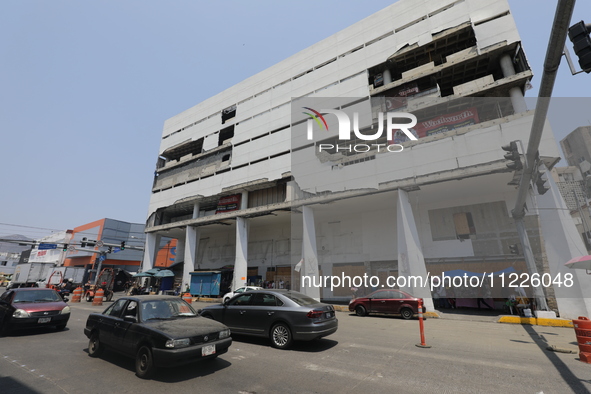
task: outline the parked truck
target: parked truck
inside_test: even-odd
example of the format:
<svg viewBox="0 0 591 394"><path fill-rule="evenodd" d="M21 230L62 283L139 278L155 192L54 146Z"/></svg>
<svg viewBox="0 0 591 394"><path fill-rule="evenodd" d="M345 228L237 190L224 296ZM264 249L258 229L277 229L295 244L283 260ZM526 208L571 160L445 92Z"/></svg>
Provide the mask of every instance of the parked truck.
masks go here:
<svg viewBox="0 0 591 394"><path fill-rule="evenodd" d="M87 270L83 267L62 267L55 267L50 270L46 280L46 284L57 286L63 282L72 279L73 286L82 286L84 283L85 275Z"/></svg>
<svg viewBox="0 0 591 394"><path fill-rule="evenodd" d="M53 263L27 263L25 264L20 264L15 267L15 271L12 278L12 284L16 284L20 287L25 286L33 286L38 284L38 282L44 282L51 274L52 270L56 265Z"/></svg>

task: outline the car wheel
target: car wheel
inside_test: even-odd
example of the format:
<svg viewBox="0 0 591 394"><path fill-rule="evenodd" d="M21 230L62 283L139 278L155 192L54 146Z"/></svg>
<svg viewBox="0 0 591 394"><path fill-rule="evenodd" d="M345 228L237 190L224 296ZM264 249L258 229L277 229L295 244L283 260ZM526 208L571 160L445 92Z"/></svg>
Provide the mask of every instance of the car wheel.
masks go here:
<svg viewBox="0 0 591 394"><path fill-rule="evenodd" d="M409 308L402 308L400 312L402 318L407 320L412 318L414 316L414 312Z"/></svg>
<svg viewBox="0 0 591 394"><path fill-rule="evenodd" d="M291 332L288 326L282 323L279 323L274 326L271 331L271 337L272 345L277 348L281 349L285 349L289 347L293 340Z"/></svg>
<svg viewBox="0 0 591 394"><path fill-rule="evenodd" d="M136 367L136 375L143 379L147 379L151 377L155 371L155 367L153 362L153 358L151 350L148 346L142 346L137 352L135 365Z"/></svg>
<svg viewBox="0 0 591 394"><path fill-rule="evenodd" d="M106 298L106 301L109 302L112 300L113 296L113 292L109 292Z"/></svg>
<svg viewBox="0 0 591 394"><path fill-rule="evenodd" d="M355 312L357 316L363 316L367 315L367 312L364 306L360 305L359 305L355 308Z"/></svg>
<svg viewBox="0 0 591 394"><path fill-rule="evenodd" d="M91 302L93 298L90 294L91 293L87 293L85 298L87 302Z"/></svg>
<svg viewBox="0 0 591 394"><path fill-rule="evenodd" d="M98 357L103 352L104 348L99 339L99 334L96 332L91 335L89 342L88 349L88 353L90 357Z"/></svg>

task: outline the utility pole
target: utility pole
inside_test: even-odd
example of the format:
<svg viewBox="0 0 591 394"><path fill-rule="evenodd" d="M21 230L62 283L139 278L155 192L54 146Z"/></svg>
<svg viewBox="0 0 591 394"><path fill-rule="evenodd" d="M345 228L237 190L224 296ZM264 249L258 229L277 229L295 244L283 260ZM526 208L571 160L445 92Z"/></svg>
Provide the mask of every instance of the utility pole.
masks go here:
<svg viewBox="0 0 591 394"><path fill-rule="evenodd" d="M551 96L566 39L568 27L574 10L575 0L560 0L557 6L544 63L544 72L542 76L539 92L527 149L525 156L528 163L535 163L549 106ZM525 227L524 221L525 211L525 203L529 190L534 166L525 166L519 184L515 207L512 211L520 241L521 241L528 270L530 275L537 273L535 262ZM546 299L542 287L534 287L534 296L537 301L538 310L548 310Z"/></svg>

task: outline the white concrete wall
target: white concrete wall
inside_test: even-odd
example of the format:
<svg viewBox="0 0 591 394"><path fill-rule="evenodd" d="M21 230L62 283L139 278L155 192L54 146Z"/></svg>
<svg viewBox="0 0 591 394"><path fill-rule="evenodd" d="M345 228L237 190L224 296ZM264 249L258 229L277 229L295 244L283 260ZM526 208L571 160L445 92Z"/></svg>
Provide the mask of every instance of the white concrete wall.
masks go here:
<svg viewBox="0 0 591 394"><path fill-rule="evenodd" d="M185 141L206 137L204 149L210 149L216 146L217 138L216 132L234 122L238 123L235 130L234 144L288 124L290 120L289 106L277 107L289 102L291 98L306 95L328 97L363 97L369 94L366 69L381 63L403 46L417 42L421 45L428 43L433 34L471 20L480 21L509 9L506 1L467 0L462 2L450 0L414 0L398 2L312 46L169 119L165 122L160 152ZM158 208L172 203L180 198L197 194L210 195L218 193L220 189L246 180L264 178L277 179L281 173L289 169L283 158L277 158L261 166L249 168L245 177L245 171L230 172L216 177L213 183L208 179L152 195L149 215ZM287 148L287 141L279 141L279 136L256 140L237 147L232 158L232 166L249 162L266 155L270 156ZM506 29L495 31L494 26L499 19L476 26L479 49L504 40L509 43L519 40L514 24L505 22ZM221 125L221 110L237 103L236 119L226 124ZM313 71L296 79L291 78L309 70ZM315 68L334 58L337 60L322 67ZM282 168L270 174L268 168ZM378 41L373 41L392 32L394 33ZM360 47L355 53L347 52ZM409 26L409 22L421 20ZM284 132L281 138L288 138ZM435 149L427 146L421 149Z"/></svg>
<svg viewBox="0 0 591 394"><path fill-rule="evenodd" d="M292 156L292 172L302 190L314 193L322 191L340 191L365 188L378 189L379 184L398 179L411 178L440 172L466 168L502 160L505 152L500 147L514 140L521 140L526 148L527 147L533 116L533 110L523 115L513 116L509 122L491 125L481 124L460 129L452 138L439 135L422 138L399 153L388 153L377 154L375 160L368 161L336 169L333 162L323 162L317 157L314 147L295 152ZM560 153L549 124L546 123L539 151L542 156L560 157ZM305 124L294 126L294 132L305 136Z"/></svg>

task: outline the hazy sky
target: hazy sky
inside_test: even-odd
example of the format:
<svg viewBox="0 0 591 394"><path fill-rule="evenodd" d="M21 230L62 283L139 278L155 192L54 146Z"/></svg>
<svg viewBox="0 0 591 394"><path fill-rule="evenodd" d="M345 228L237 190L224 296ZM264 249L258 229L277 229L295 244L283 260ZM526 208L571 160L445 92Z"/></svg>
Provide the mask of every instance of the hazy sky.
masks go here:
<svg viewBox="0 0 591 394"><path fill-rule="evenodd" d="M106 217L136 223L145 223L153 177L164 121L254 74L372 14L392 3L386 0L214 1L178 0L171 2L147 0L77 1L21 0L0 3L0 128L2 135L1 153L0 236L19 234L37 238ZM535 75L528 98L537 95L556 2L548 0L509 0L527 56ZM590 97L591 75L583 73L573 76L563 60L554 89L554 97ZM582 108L570 114L555 110L563 119L551 120L558 140L578 126L591 124L591 100L585 98L563 108ZM573 23L585 18L591 23L591 2L579 0L573 16Z"/></svg>

